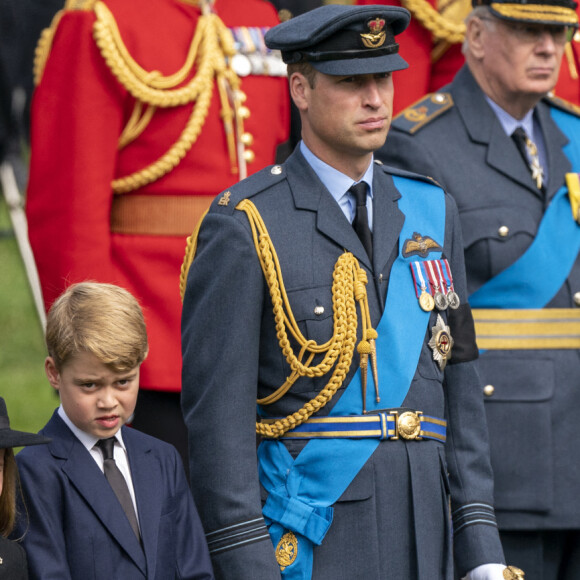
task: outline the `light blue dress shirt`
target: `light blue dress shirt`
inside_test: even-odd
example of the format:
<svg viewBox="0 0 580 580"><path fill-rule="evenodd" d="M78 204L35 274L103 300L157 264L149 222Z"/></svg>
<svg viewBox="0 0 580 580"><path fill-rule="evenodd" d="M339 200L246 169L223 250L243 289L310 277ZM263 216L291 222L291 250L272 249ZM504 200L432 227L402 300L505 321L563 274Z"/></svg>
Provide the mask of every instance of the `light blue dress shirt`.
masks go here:
<svg viewBox="0 0 580 580"><path fill-rule="evenodd" d="M300 148L301 152L311 167L339 205L348 221L352 224L356 210L356 201L353 194L349 193L350 187L362 181L366 182L368 186L367 207L370 229L373 230L373 213L372 209L373 189L372 187L374 164L372 159L362 179L357 182L321 160L312 153L303 141L300 141Z"/></svg>

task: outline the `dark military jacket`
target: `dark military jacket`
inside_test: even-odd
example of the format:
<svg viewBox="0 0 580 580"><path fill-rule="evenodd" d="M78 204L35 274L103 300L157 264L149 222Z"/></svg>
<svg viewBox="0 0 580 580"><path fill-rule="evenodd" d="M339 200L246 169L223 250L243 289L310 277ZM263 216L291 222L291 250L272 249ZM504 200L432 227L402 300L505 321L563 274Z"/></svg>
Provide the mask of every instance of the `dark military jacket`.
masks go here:
<svg viewBox="0 0 580 580"><path fill-rule="evenodd" d="M472 294L486 282L515 262L528 248L534 239L547 205L561 187L571 166L562 149L569 142L549 115L553 102L547 99L537 105L534 113L542 131L548 158L548 180L543 194L537 187L514 142L507 136L468 68L463 67L450 85L399 115L394 121L385 146L378 154L385 162L401 168L409 168L434 178L457 202L463 232L468 294ZM500 529L560 529L580 527L580 437L570 410L580 406L580 392L578 388L579 350L489 350L480 357L481 393L487 385L485 400L490 434L492 463L495 479L495 505ZM576 308L580 302L580 258L576 261L568 277L547 308ZM529 284L542 284L542 274L539 270Z"/></svg>
<svg viewBox="0 0 580 580"><path fill-rule="evenodd" d="M291 308L303 335L322 344L333 335L332 274L335 262L345 250L353 253L368 274L367 292L372 323L376 327L383 312L392 264L398 252L398 238L405 217L396 204L402 193L396 189L389 169L375 166L373 188L373 262L369 259L359 239L337 203L297 149L284 165L265 169L217 197L200 229L196 256L189 271L182 320L183 368L183 409L190 436L192 488L208 537L217 579L271 580L281 575L261 512L266 496L258 480L255 441L256 399L272 394L285 380L290 371L278 344L271 302L246 214L234 208L241 199L250 198L261 214L276 249ZM334 506L334 519L321 545L314 548L313 579L318 580L391 577L439 580L453 578L452 547L454 543L456 568L461 575L481 563L503 561L492 509L492 492L486 428L474 360L460 355L442 371L434 360L429 342L437 314L433 312L425 334L418 365L403 406L449 421L447 445L436 441L382 441ZM466 297L462 245L454 200L445 195L446 214L442 246L455 277L456 290L464 301ZM267 408L272 417L289 415L318 394L328 381L329 377L301 378L284 397ZM318 414L325 415L342 394L358 365L357 354L341 390ZM299 455L302 441L285 443L293 456ZM468 324L471 313L463 311Z"/></svg>

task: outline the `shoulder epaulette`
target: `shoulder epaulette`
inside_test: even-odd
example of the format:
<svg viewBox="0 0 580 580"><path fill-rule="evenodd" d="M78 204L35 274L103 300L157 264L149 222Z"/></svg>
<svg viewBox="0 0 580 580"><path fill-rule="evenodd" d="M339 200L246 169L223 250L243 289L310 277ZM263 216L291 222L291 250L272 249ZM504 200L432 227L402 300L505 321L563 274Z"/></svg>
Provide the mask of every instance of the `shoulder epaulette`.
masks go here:
<svg viewBox="0 0 580 580"><path fill-rule="evenodd" d="M545 101L550 105L580 118L580 106L574 104L570 102L558 97L554 95L549 95L545 97Z"/></svg>
<svg viewBox="0 0 580 580"><path fill-rule="evenodd" d="M63 14L67 11L92 11L97 0L66 0L64 7L56 13L51 22L50 26L42 31L35 49L33 65L33 77L35 87L39 84L51 50L53 41L58 25Z"/></svg>
<svg viewBox="0 0 580 580"><path fill-rule="evenodd" d="M452 108L454 104L451 94L444 92L435 92L427 95L409 107L400 112L393 120L392 126L404 132L413 134L446 111Z"/></svg>
<svg viewBox="0 0 580 580"><path fill-rule="evenodd" d="M434 178L398 168L386 165L385 165L379 160L375 160L375 163L381 167L386 174L398 176L421 181L429 183L443 190L443 188Z"/></svg>
<svg viewBox="0 0 580 580"><path fill-rule="evenodd" d="M274 165L265 168L232 186L218 195L211 204L211 212L218 211L219 213L232 214L239 202L252 197L271 187L277 183L286 179L286 170L284 165Z"/></svg>

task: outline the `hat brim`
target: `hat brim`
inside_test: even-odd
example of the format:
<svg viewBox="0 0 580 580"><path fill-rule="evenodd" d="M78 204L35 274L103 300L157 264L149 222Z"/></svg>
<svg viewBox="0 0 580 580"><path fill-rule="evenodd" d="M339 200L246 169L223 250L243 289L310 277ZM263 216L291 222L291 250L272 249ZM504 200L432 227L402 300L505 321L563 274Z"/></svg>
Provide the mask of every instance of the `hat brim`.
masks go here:
<svg viewBox="0 0 580 580"><path fill-rule="evenodd" d="M357 58L336 60L313 62L309 62L316 70L325 74L335 76L342 76L383 73L406 69L410 65L398 54L391 54L377 57L367 58Z"/></svg>
<svg viewBox="0 0 580 580"><path fill-rule="evenodd" d="M9 429L7 430L0 430L0 448L16 447L20 447L50 443L51 439L38 434L19 431Z"/></svg>

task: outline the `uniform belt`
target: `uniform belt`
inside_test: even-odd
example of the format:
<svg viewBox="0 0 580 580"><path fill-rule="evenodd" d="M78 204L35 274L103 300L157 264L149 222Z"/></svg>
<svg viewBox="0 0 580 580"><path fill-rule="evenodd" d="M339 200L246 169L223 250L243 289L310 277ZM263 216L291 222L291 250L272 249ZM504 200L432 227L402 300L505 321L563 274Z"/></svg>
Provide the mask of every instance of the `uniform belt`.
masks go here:
<svg viewBox="0 0 580 580"><path fill-rule="evenodd" d="M214 197L210 195L188 196L132 195L114 195L112 204L110 220L110 228L113 233L122 234L160 236L190 236L203 214L209 207Z"/></svg>
<svg viewBox="0 0 580 580"><path fill-rule="evenodd" d="M286 432L280 439L346 438L375 438L387 440L396 440L400 438L410 440L433 439L444 443L446 439L446 421L438 418L425 415L421 412L404 410L399 411L385 410L366 415L311 418L295 428ZM269 423L273 422L277 419L262 419L262 422Z"/></svg>
<svg viewBox="0 0 580 580"><path fill-rule="evenodd" d="M477 345L481 349L580 349L580 309L551 309L472 309L475 324Z"/></svg>

